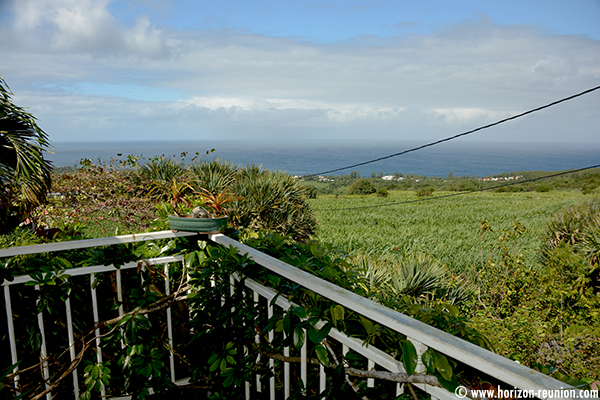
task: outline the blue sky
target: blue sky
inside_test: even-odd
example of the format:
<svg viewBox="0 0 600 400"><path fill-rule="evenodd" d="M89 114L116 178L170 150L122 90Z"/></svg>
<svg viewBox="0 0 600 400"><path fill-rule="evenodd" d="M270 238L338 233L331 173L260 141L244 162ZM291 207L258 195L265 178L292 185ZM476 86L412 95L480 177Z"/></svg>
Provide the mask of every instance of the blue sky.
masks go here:
<svg viewBox="0 0 600 400"><path fill-rule="evenodd" d="M197 139L250 140L381 139L435 140L462 132L600 85L600 0L544 1L307 1L59 0L0 0L0 72L10 86L17 104L29 108L54 141L182 140ZM474 135L464 140L503 141L600 142L600 90L549 110Z"/></svg>

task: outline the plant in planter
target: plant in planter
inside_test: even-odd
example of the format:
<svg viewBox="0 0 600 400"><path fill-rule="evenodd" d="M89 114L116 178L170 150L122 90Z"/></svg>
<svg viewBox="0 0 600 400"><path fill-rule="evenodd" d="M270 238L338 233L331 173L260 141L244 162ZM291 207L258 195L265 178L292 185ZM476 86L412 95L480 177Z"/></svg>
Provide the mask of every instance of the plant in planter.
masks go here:
<svg viewBox="0 0 600 400"><path fill-rule="evenodd" d="M169 183L161 182L154 183L148 195L152 195L158 192L168 193L169 203L173 209L175 215L169 215L169 221L171 229L177 231L188 231L208 233L216 233L223 229L227 223L228 219L228 212L224 205L229 202L242 199L226 189L216 193L213 193L203 188L195 189L187 182L173 178Z"/></svg>

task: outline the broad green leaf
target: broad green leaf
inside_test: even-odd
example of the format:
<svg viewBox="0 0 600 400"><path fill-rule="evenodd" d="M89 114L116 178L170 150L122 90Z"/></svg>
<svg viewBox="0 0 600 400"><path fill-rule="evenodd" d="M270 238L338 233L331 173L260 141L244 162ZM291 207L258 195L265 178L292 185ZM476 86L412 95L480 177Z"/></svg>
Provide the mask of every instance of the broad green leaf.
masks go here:
<svg viewBox="0 0 600 400"><path fill-rule="evenodd" d="M320 343L320 340L318 340L319 332L315 327L311 326L308 330L308 338L311 342L316 344Z"/></svg>
<svg viewBox="0 0 600 400"><path fill-rule="evenodd" d="M284 327L284 319L279 319L276 323L275 332L279 332L283 331Z"/></svg>
<svg viewBox="0 0 600 400"><path fill-rule="evenodd" d="M307 314L305 309L302 307L296 307L291 310L297 317L298 317L302 319L305 318L307 318Z"/></svg>
<svg viewBox="0 0 600 400"><path fill-rule="evenodd" d="M436 369L441 376L446 380L449 381L452 379L453 373L452 368L449 363L447 357L436 352L434 353L435 365Z"/></svg>
<svg viewBox="0 0 600 400"><path fill-rule="evenodd" d="M330 365L328 353L327 349L323 346L319 344L315 346L315 352L320 363L327 367Z"/></svg>
<svg viewBox="0 0 600 400"><path fill-rule="evenodd" d="M296 349L300 349L304 343L304 331L302 328L296 327L293 332L293 344Z"/></svg>
<svg viewBox="0 0 600 400"><path fill-rule="evenodd" d="M339 305L335 305L337 306L331 308L331 315L332 321L335 327L337 328L338 321L339 322L344 320L344 318L345 311L343 307L344 306Z"/></svg>
<svg viewBox="0 0 600 400"><path fill-rule="evenodd" d="M435 359L433 354L434 350L433 349L429 349L423 353L421 357L421 359L427 370L428 375L429 374L434 374L436 369L435 364Z"/></svg>
<svg viewBox="0 0 600 400"><path fill-rule="evenodd" d="M403 343L402 350L402 356L404 365L408 375L414 374L418 361L418 357L416 349L413 343L407 340Z"/></svg>
<svg viewBox="0 0 600 400"><path fill-rule="evenodd" d="M360 316L360 320L363 326L367 332L367 334L370 334L373 330L373 324L370 320L363 318L365 317Z"/></svg>
<svg viewBox="0 0 600 400"><path fill-rule="evenodd" d="M444 387L447 390L452 393L454 393L456 389L459 385L456 375L452 375L450 380L448 380L443 377L439 372L435 374L443 388Z"/></svg>

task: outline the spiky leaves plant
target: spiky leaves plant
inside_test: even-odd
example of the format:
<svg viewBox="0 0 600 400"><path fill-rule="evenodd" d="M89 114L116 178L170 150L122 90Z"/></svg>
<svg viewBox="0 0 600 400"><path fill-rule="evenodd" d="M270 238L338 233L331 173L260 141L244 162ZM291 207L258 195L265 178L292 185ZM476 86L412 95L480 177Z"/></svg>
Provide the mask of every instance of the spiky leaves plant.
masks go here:
<svg viewBox="0 0 600 400"><path fill-rule="evenodd" d="M360 255L355 257L353 264L357 266L359 273L365 277L370 286L367 291L380 294L384 297L398 297L406 295L416 301L428 302L434 300L441 300L456 304L465 303L468 298L468 294L461 282L451 277L447 268L439 260L420 253L400 258L383 258L367 255Z"/></svg>
<svg viewBox="0 0 600 400"><path fill-rule="evenodd" d="M225 190L231 188L235 181L239 170L232 164L217 159L209 162L195 163L190 166L190 171L194 177L194 183L191 184L197 189L201 187L213 193Z"/></svg>
<svg viewBox="0 0 600 400"><path fill-rule="evenodd" d="M243 227L253 230L263 229L285 235L289 235L298 241L306 241L314 234L316 227L316 219L304 196L304 188L292 177L281 171L276 172L264 170L255 166L249 166L240 172L233 187L233 191L245 199L241 201L236 201L230 209L231 215L237 226Z"/></svg>
<svg viewBox="0 0 600 400"><path fill-rule="evenodd" d="M35 208L45 202L47 193L51 186L51 163L43 158L43 151L50 147L48 135L37 125L35 117L12 102L12 94L4 80L0 75L0 218L2 223L0 230L9 231Z"/></svg>
<svg viewBox="0 0 600 400"><path fill-rule="evenodd" d="M168 200L174 212L178 216L182 216L182 212L180 208L183 205L189 208L193 205L187 198L188 193L193 192L193 188L186 182L173 177L170 181L155 180L149 186L149 191L147 196L155 199L159 201L163 201Z"/></svg>
<svg viewBox="0 0 600 400"><path fill-rule="evenodd" d="M185 165L170 158L160 157L156 157L151 159L140 167L140 174L142 178L156 184L163 184L170 185L173 180L187 180L188 174L189 176L188 170Z"/></svg>
<svg viewBox="0 0 600 400"><path fill-rule="evenodd" d="M201 200L204 205L212 209L212 213L214 217L229 216L228 210L224 207L226 203L234 202L239 200L243 200L243 198L234 194L230 192L226 189L213 193L203 188L198 188L200 189L194 191Z"/></svg>

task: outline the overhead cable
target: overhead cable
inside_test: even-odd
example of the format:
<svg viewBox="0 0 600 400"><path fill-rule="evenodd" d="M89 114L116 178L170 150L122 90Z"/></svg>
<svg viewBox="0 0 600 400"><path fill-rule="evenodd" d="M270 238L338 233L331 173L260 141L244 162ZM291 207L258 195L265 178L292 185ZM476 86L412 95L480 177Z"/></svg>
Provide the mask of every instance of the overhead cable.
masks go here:
<svg viewBox="0 0 600 400"><path fill-rule="evenodd" d="M582 92L545 105L499 121L468 131L443 139L413 148L397 153L382 157L351 165L326 171L303 176L307 177L327 174L344 170L376 162L398 156L442 143L485 129L501 124L550 107L558 104L584 95L600 89L600 85Z"/></svg>
<svg viewBox="0 0 600 400"><path fill-rule="evenodd" d="M439 196L431 197L427 197L419 199L406 201L382 204L374 205L362 206L343 208L326 209L314 210L317 211L340 211L373 208L407 204L439 199L474 193L479 192L525 183L532 182L540 180L564 175L596 168L600 168L600 164L578 169L560 172L555 174L547 175L541 177L512 182L510 183L483 188L460 192Z"/></svg>

